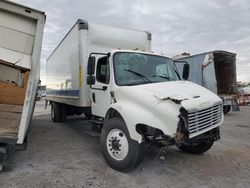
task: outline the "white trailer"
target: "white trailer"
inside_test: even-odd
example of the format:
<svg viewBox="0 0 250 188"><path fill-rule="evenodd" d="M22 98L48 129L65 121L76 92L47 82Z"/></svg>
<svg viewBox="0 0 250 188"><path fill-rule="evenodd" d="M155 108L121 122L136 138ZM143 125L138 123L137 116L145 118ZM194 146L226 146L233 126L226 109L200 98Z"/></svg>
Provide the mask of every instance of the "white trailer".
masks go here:
<svg viewBox="0 0 250 188"><path fill-rule="evenodd" d="M25 6L8 1L2 0L0 3L0 169L8 169L13 163L13 159L14 151L18 148L24 148L26 145L27 132L33 112L37 88L39 83L40 69L40 58L44 25L45 23L45 13Z"/></svg>
<svg viewBox="0 0 250 188"><path fill-rule="evenodd" d="M51 105L51 117L54 122L65 121L67 116L75 114L84 114L87 119L101 130L101 146L103 155L107 163L113 168L119 171L129 171L139 165L143 158L145 144L158 144L166 146L175 145L183 151L200 154L210 149L214 142L220 138L219 127L223 122L222 101L219 97L210 91L194 83L187 81L182 81L172 60L164 56L151 52L151 34L147 32L113 27L90 23L79 19L47 60L47 74L46 99ZM185 64L183 79L188 78L189 66Z"/></svg>
<svg viewBox="0 0 250 188"><path fill-rule="evenodd" d="M184 55L176 56L173 58L175 62L176 60L178 71L182 73L183 65L177 62L184 61L190 64L190 71L189 80L202 86L208 89L218 95L223 101L223 108L224 114L228 113L231 109L234 111L239 111L239 107L237 103L237 89L236 66L236 55L235 53L220 50L216 50L208 52L192 55Z"/></svg>

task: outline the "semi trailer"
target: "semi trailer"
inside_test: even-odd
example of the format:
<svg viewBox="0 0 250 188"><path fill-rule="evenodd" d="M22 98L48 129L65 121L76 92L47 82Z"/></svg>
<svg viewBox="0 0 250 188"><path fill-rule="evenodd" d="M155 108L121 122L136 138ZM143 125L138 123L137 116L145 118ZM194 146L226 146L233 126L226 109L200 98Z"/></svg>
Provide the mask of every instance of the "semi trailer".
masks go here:
<svg viewBox="0 0 250 188"><path fill-rule="evenodd" d="M15 150L20 149L25 149L27 142L27 132L31 119L35 103L36 93L39 81L40 69L40 57L43 33L45 21L45 13L31 8L8 1L2 0L0 2L0 171L9 169L14 163L14 158Z"/></svg>
<svg viewBox="0 0 250 188"><path fill-rule="evenodd" d="M54 122L61 122L66 121L68 115L83 114L95 126L99 126L101 131L101 149L105 160L113 169L124 172L130 171L139 165L143 159L145 144L155 144L159 146L176 146L183 151L200 155L210 149L214 142L220 138L219 127L223 122L223 108L222 101L216 94L197 84L187 81L190 66L185 62L183 74L181 78L172 59L156 53L151 52L151 34L147 32L108 26L96 24L79 19L48 58L46 65L47 76L46 99L51 105L51 117Z"/></svg>
<svg viewBox="0 0 250 188"><path fill-rule="evenodd" d="M212 51L199 54L191 55L186 54L178 56L176 56L173 58L177 65L179 72L183 72L183 63L177 63L183 61L188 62L190 66L190 71L189 80L202 86L208 89L218 95L223 101L223 111L226 115L231 109L234 111L239 111L239 107L237 103L237 91L236 64L236 55L235 53L219 50Z"/></svg>

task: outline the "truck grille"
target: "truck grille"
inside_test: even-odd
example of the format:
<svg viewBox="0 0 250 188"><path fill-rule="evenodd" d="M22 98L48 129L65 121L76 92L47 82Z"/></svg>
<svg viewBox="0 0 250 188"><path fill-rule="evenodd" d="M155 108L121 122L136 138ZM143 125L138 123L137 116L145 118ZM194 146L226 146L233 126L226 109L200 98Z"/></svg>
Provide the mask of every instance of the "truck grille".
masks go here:
<svg viewBox="0 0 250 188"><path fill-rule="evenodd" d="M188 121L189 133L192 134L198 132L202 130L210 127L220 122L222 115L223 108L222 104L218 104L213 106L199 111L189 112L188 115Z"/></svg>

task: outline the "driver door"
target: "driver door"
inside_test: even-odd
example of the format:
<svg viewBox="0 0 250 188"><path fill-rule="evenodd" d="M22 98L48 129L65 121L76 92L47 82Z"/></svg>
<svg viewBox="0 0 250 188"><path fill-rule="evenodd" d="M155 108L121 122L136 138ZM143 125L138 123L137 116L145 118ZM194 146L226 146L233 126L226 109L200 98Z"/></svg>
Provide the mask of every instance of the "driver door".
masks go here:
<svg viewBox="0 0 250 188"><path fill-rule="evenodd" d="M91 104L92 114L96 116L103 117L105 117L105 115L111 103L110 86L110 65L109 60L107 56L98 59L96 66L95 75L96 80L95 84L92 85L90 91Z"/></svg>

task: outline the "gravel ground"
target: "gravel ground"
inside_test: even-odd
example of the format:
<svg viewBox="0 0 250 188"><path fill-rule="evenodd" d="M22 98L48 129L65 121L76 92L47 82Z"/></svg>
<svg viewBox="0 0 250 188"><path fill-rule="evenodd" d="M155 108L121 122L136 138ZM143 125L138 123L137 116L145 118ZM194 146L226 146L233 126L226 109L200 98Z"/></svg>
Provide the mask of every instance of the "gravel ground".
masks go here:
<svg viewBox="0 0 250 188"><path fill-rule="evenodd" d="M120 173L111 169L105 162L100 151L99 138L97 134L89 135L89 124L81 117L72 117L65 123L52 123L49 113L49 109L44 110L44 101L39 101L36 106L34 115L29 132L28 147L26 151L21 151L16 153L16 165L12 171L0 173L0 188L16 187L20 188L35 187L80 187L169 187L250 187L250 106L246 107L242 107L240 112L232 112L225 116L225 120L224 124L221 128L221 135L222 139L215 143L212 149L206 153L198 156L184 153L174 147L168 148L165 160L160 160L157 149L152 147L147 148L144 160L138 168L129 173Z"/></svg>

